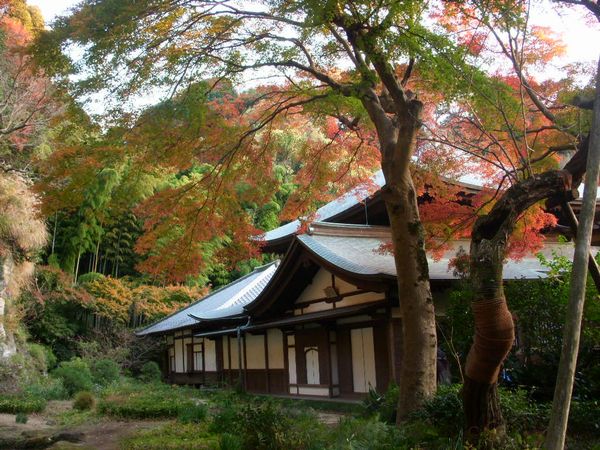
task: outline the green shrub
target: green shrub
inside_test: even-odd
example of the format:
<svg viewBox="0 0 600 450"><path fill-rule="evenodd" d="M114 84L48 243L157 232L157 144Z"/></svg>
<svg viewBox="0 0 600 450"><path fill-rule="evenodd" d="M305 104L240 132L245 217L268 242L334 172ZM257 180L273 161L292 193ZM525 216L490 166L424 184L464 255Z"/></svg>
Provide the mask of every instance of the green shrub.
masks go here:
<svg viewBox="0 0 600 450"><path fill-rule="evenodd" d="M33 343L27 343L27 349L29 354L32 359L34 365L37 370L42 373L46 373L48 366L47 355L45 347L39 344Z"/></svg>
<svg viewBox="0 0 600 450"><path fill-rule="evenodd" d="M28 420L28 418L27 414L21 413L17 413L15 418L15 422L18 423L22 424L26 424Z"/></svg>
<svg viewBox="0 0 600 450"><path fill-rule="evenodd" d="M253 398L241 400L231 396L221 403L210 427L213 432L229 434L236 437L225 438L225 444L232 448L271 450L280 449L295 449L302 450L326 448L325 431L326 427L318 421L315 415L308 410L292 409L285 409L273 399L262 399Z"/></svg>
<svg viewBox="0 0 600 450"><path fill-rule="evenodd" d="M79 276L77 280L77 284L82 285L86 284L106 278L103 274L95 272L89 272L87 273Z"/></svg>
<svg viewBox="0 0 600 450"><path fill-rule="evenodd" d="M342 420L340 424L333 432L329 440L332 449L364 449L375 450L407 448L402 441L402 437L397 427L379 421L375 418L361 419L350 418Z"/></svg>
<svg viewBox="0 0 600 450"><path fill-rule="evenodd" d="M228 433L224 433L220 435L220 450L243 450L243 441L241 437L233 434Z"/></svg>
<svg viewBox="0 0 600 450"><path fill-rule="evenodd" d="M69 393L65 388L61 379L46 377L36 383L30 384L24 389L24 393L32 397L38 397L47 400L63 400L69 398Z"/></svg>
<svg viewBox="0 0 600 450"><path fill-rule="evenodd" d="M199 404L185 409L180 410L178 417L178 421L185 424L192 423L199 423L203 422L206 418L208 413L207 407L203 404Z"/></svg>
<svg viewBox="0 0 600 450"><path fill-rule="evenodd" d="M92 377L94 382L100 385L105 386L113 382L118 380L120 375L120 369L117 363L109 359L101 359L94 362L91 368Z"/></svg>
<svg viewBox="0 0 600 450"><path fill-rule="evenodd" d="M549 418L550 404L533 402L528 396L527 392L521 389L513 390L508 390L500 388L499 391L500 405L502 414L509 431L522 434L543 431L547 426Z"/></svg>
<svg viewBox="0 0 600 450"><path fill-rule="evenodd" d="M193 424L169 424L164 426L145 431L138 432L133 436L126 438L121 444L122 450L228 450L238 450L234 447L226 448L221 446L219 437L208 432L206 427L200 426Z"/></svg>
<svg viewBox="0 0 600 450"><path fill-rule="evenodd" d="M160 368L156 362L152 361L148 361L142 366L139 377L141 381L148 382L156 382L161 380L162 374Z"/></svg>
<svg viewBox="0 0 600 450"><path fill-rule="evenodd" d="M46 399L14 394L10 395L4 395L0 396L0 413L16 414L19 413L29 413L40 412L44 410L46 406Z"/></svg>
<svg viewBox="0 0 600 450"><path fill-rule="evenodd" d="M90 410L94 407L95 403L95 397L91 392L87 391L81 391L76 394L73 405L73 408L80 411Z"/></svg>
<svg viewBox="0 0 600 450"><path fill-rule="evenodd" d="M364 413L367 416L378 414L380 420L386 423L394 424L396 421L396 415L399 392L398 386L394 383L390 383L387 390L384 394L379 394L375 389L370 388L367 397L363 402Z"/></svg>
<svg viewBox="0 0 600 450"><path fill-rule="evenodd" d="M52 372L52 376L62 380L63 384L70 396L73 396L76 392L83 391L88 391L92 389L93 385L91 372L86 362L79 358L73 358L73 360L61 362L57 368Z"/></svg>
<svg viewBox="0 0 600 450"><path fill-rule="evenodd" d="M49 371L55 368L56 366L58 361L56 356L51 348L47 346L43 346L44 350L46 359L47 371Z"/></svg>
<svg viewBox="0 0 600 450"><path fill-rule="evenodd" d="M575 434L591 434L600 435L600 400L595 400L591 401L572 401L569 419L569 432Z"/></svg>
<svg viewBox="0 0 600 450"><path fill-rule="evenodd" d="M410 417L412 420L433 424L440 434L447 436L456 436L462 429L464 421L464 416L462 406L462 400L460 396L461 385L443 385L438 388L436 395L425 403L423 408L413 413Z"/></svg>

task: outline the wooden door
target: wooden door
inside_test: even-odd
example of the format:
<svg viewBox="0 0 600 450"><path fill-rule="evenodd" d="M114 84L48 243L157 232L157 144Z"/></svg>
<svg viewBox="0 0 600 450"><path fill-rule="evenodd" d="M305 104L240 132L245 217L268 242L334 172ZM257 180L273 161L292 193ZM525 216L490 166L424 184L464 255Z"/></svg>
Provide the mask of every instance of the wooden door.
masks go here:
<svg viewBox="0 0 600 450"><path fill-rule="evenodd" d="M373 333L373 329L370 327L366 328L351 329L352 370L353 376L353 390L357 393L364 393L368 392L370 387L376 388L376 376Z"/></svg>

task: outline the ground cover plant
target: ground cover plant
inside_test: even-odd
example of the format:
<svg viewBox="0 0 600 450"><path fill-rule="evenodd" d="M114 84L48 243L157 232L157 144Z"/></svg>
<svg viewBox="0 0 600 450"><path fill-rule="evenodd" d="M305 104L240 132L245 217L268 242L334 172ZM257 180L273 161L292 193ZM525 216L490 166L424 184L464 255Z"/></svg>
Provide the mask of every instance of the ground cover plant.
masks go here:
<svg viewBox="0 0 600 450"><path fill-rule="evenodd" d="M463 449L462 410L459 385L442 386L421 411L412 414L401 427L396 427L393 409L397 398L397 386L392 386L384 393L372 392L363 403L350 403L272 398L247 394L225 389L198 389L123 377L107 386L95 385L93 393L78 392L71 408L55 414L45 409L47 392L55 391L56 379L49 376L40 380L41 387L46 380L52 387L46 390L38 386L35 390L0 397L0 410L25 417L32 414L48 417L62 429L87 428L124 421L128 422L143 421L150 425L122 437L121 449L155 449L288 450L423 449ZM549 413L549 403L534 401L526 391L501 388L500 401L510 432L501 444L495 443L494 449L520 450L540 448ZM568 441L569 449L589 449L600 445L598 434L599 412L598 401L579 401L574 403L569 426L571 434ZM328 416L330 420L324 423L322 415ZM77 409L78 402L86 403Z"/></svg>
<svg viewBox="0 0 600 450"><path fill-rule="evenodd" d="M97 409L100 414L127 419L142 419L175 418L187 411L196 408L200 401L190 389L173 387L160 383L143 384L128 379L123 383L103 391L102 397L98 402Z"/></svg>

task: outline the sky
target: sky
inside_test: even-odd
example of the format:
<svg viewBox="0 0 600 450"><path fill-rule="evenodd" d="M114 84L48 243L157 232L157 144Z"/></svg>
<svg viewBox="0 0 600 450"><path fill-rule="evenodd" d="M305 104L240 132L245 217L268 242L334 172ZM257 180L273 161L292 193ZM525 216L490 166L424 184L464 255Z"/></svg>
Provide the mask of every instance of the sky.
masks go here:
<svg viewBox="0 0 600 450"><path fill-rule="evenodd" d="M559 15L548 0L544 0L541 7L536 8L537 13L533 20L536 24L548 26L562 35L564 41L567 46L567 53L566 58L568 62L577 61L593 62L598 56L600 45L594 47L589 45L595 42L600 44L600 27L597 22L587 21L581 12L584 8L564 8ZM38 6L41 10L47 23L51 22L57 16L67 13L68 9L75 6L80 0L28 0L29 4Z"/></svg>

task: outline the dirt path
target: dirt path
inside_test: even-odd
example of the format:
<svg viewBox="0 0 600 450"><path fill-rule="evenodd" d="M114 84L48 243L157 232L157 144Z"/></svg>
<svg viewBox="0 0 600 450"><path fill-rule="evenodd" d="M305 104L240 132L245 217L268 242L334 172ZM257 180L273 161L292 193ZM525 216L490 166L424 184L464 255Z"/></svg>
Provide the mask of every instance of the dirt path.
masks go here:
<svg viewBox="0 0 600 450"><path fill-rule="evenodd" d="M70 432L83 433L84 438L82 442L76 444L64 442L57 442L48 449L56 450L79 449L118 450L122 439L141 430L151 429L162 425L167 422L149 421L126 421L128 422L104 420L102 422L83 425L69 429Z"/></svg>
<svg viewBox="0 0 600 450"><path fill-rule="evenodd" d="M63 432L73 436L80 435L83 439L79 442L73 443L65 441L58 441L46 448L57 450L81 449L86 450L118 450L122 439L141 430L151 429L165 424L165 421L120 421L103 418L94 419L94 422L73 426L59 426L56 422L56 415L71 409L71 402L50 402L43 414L30 414L26 424L16 423L14 414L0 414L0 448L12 448L12 445L2 445L2 439L13 437L18 438L20 442L33 437L51 437Z"/></svg>

